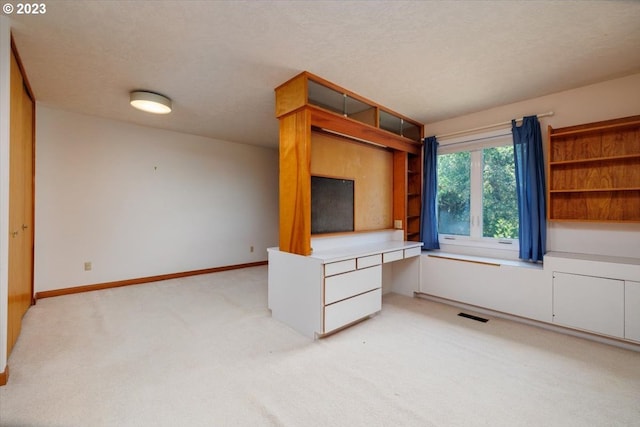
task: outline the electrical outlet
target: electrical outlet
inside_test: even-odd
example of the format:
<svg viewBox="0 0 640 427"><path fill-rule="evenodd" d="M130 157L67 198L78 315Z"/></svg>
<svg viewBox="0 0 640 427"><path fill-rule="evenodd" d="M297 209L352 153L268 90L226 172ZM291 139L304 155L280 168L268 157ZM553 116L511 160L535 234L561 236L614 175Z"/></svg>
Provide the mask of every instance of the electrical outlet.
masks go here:
<svg viewBox="0 0 640 427"><path fill-rule="evenodd" d="M90 262L84 262L84 270L87 271L91 271L92 269L92 263Z"/></svg>

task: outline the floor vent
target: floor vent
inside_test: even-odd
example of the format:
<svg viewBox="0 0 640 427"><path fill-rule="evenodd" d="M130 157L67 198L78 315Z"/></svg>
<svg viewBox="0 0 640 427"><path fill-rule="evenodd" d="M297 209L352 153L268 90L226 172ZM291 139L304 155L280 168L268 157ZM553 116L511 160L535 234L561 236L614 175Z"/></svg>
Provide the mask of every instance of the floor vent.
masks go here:
<svg viewBox="0 0 640 427"><path fill-rule="evenodd" d="M489 319L487 319L461 312L461 313L458 314L458 316L474 320L485 323L488 322Z"/></svg>

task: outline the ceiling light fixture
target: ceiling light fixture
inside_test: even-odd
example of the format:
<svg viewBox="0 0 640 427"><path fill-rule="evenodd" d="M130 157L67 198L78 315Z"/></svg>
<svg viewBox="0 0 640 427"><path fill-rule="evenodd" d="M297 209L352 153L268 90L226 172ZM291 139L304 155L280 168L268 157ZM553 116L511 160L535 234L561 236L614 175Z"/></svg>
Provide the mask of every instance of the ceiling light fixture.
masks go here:
<svg viewBox="0 0 640 427"><path fill-rule="evenodd" d="M170 99L163 95L157 93L146 91L132 91L130 94L130 104L134 107L140 110L156 114L169 114L172 110L172 104Z"/></svg>

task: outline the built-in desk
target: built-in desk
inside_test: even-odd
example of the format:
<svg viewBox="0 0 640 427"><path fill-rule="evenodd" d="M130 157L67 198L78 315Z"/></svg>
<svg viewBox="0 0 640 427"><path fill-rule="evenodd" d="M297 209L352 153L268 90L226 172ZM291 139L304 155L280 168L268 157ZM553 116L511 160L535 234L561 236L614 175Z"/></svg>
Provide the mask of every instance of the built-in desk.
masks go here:
<svg viewBox="0 0 640 427"><path fill-rule="evenodd" d="M283 322L305 335L314 338L331 333L380 311L382 304L383 282L388 281L390 290L410 295L418 288L420 281L420 264L419 259L422 243L403 241L401 231L384 231L344 236L312 239L313 253L308 257L281 251L277 248L269 248L268 304L274 318Z"/></svg>

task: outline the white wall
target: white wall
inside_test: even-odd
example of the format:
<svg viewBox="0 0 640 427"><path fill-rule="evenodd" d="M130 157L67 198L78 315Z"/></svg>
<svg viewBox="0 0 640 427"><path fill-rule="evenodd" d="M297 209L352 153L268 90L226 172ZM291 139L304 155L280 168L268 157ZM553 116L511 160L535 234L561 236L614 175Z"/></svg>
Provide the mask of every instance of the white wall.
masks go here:
<svg viewBox="0 0 640 427"><path fill-rule="evenodd" d="M10 21L4 16L0 16L0 373L4 372L7 360L8 284L8 233L9 169L9 135L10 124L9 120L10 104Z"/></svg>
<svg viewBox="0 0 640 427"><path fill-rule="evenodd" d="M540 119L546 149L547 124L556 128L636 115L640 115L640 73L630 76L499 107L469 115L426 125L426 135L438 135L506 121L524 116L553 111L555 115ZM547 250L552 251L570 252L640 258L640 224L572 223L550 222L548 226Z"/></svg>
<svg viewBox="0 0 640 427"><path fill-rule="evenodd" d="M278 152L274 150L150 128L54 109L37 103L36 153L35 292L267 260L266 247L278 245ZM84 262L92 262L92 271L84 271Z"/></svg>

